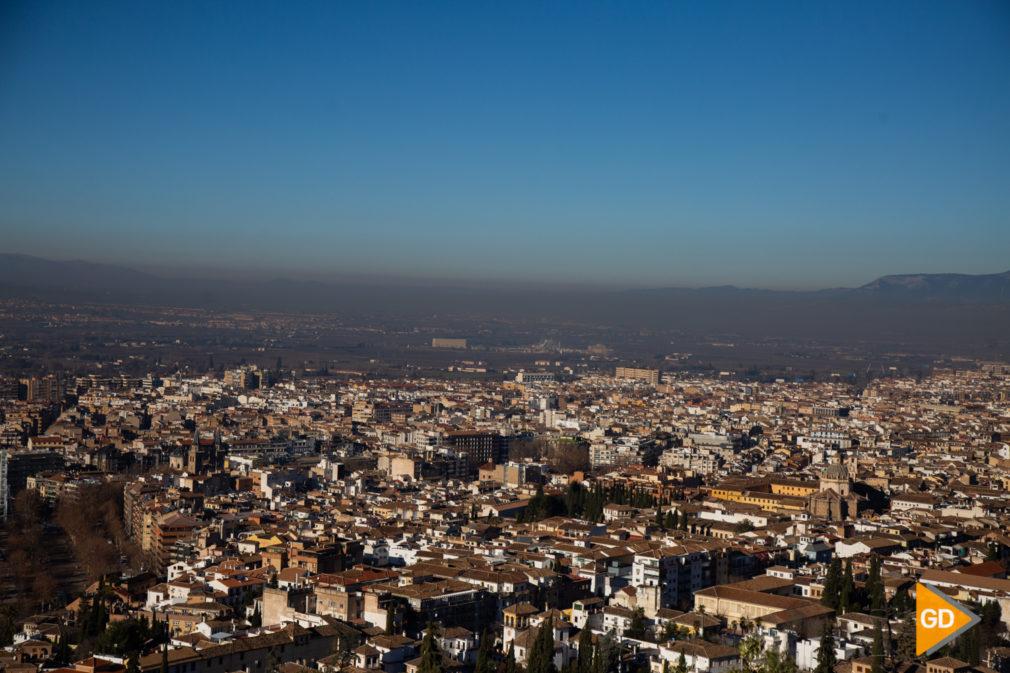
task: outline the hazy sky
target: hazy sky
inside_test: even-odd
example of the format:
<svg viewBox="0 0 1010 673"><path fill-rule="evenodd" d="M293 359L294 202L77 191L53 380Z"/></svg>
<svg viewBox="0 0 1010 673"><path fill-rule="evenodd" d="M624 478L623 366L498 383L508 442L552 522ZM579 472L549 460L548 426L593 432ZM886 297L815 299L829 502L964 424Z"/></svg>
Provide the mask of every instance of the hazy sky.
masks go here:
<svg viewBox="0 0 1010 673"><path fill-rule="evenodd" d="M1010 4L1002 0L869 2L403 2L7 2L0 3L0 251L111 262L300 271L659 285L733 284L768 287L817 287L860 284L884 273L955 271L983 274L1010 269Z"/></svg>

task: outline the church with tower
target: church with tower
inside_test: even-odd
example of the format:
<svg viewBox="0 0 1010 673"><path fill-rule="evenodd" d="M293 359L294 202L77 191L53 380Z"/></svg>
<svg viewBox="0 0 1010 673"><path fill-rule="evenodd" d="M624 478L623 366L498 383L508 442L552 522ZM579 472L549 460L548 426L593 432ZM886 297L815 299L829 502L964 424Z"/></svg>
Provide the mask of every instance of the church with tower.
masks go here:
<svg viewBox="0 0 1010 673"><path fill-rule="evenodd" d="M812 516L832 520L841 520L851 517L855 517L865 504L865 499L854 493L852 477L849 470L838 457L836 461L827 466L820 478L819 485L819 491L809 496L809 511Z"/></svg>

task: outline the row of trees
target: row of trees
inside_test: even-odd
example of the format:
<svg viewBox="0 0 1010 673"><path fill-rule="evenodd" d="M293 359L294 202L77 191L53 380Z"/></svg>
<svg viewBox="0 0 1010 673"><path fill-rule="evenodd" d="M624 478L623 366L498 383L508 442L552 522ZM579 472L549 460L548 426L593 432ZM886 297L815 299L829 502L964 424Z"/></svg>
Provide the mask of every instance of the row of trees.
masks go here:
<svg viewBox="0 0 1010 673"><path fill-rule="evenodd" d="M687 513L683 511L679 512L675 509L670 509L664 514L662 506L657 506L656 511L656 523L662 530L687 530L689 521Z"/></svg>
<svg viewBox="0 0 1010 673"><path fill-rule="evenodd" d="M776 648L765 649L765 642L762 637L755 635L745 638L740 645L740 654L744 673L796 673L798 669L794 659Z"/></svg>
<svg viewBox="0 0 1010 673"><path fill-rule="evenodd" d="M164 623L149 622L146 618L132 618L110 622L109 607L116 597L101 578L95 595L83 595L77 615L77 645L75 656L82 657L96 651L118 655L135 657L138 652L168 641Z"/></svg>
<svg viewBox="0 0 1010 673"><path fill-rule="evenodd" d="M563 673L617 673L620 656L620 649L612 633L594 640L590 630L584 628L580 634L578 643L579 659ZM553 618L549 619L542 624L530 649L525 670L517 663L513 646L508 647L502 673L559 673L554 661ZM421 643L418 673L445 673L444 663L437 643L438 627L433 623L429 623ZM493 638L486 628L481 636L473 673L497 673L502 667L493 656L492 646ZM686 667L679 673L688 673Z"/></svg>
<svg viewBox="0 0 1010 673"><path fill-rule="evenodd" d="M553 617L549 617L540 627L536 638L530 650L528 657L528 664L526 673L558 673L554 661L554 650Z"/></svg>
<svg viewBox="0 0 1010 673"><path fill-rule="evenodd" d="M835 610L838 615L853 610L860 610L876 616L885 616L887 612L887 604L881 572L879 555L872 555L867 578L862 588L857 588L854 578L851 558L847 560L843 568L841 561L838 557L833 558L825 577L823 592L821 600L822 604Z"/></svg>
<svg viewBox="0 0 1010 673"><path fill-rule="evenodd" d="M520 462L526 459L539 460L544 459L554 471L563 474L572 474L577 471L589 471L591 467L589 453L589 444L583 441L564 438L555 439L538 438L530 440L522 440L511 442L509 449L509 460Z"/></svg>
<svg viewBox="0 0 1010 673"><path fill-rule="evenodd" d="M58 596L59 584L51 569L52 563L50 556L51 545L44 542L47 536L43 523L49 517L49 508L38 493L26 489L19 492L14 501L11 515L5 525L6 537L6 549L1 551L5 558L0 559L0 585L10 585L19 599L8 612L18 618L32 608L48 609ZM7 629L0 629L0 646L7 639L3 632Z"/></svg>
<svg viewBox="0 0 1010 673"><path fill-rule="evenodd" d="M862 588L855 587L851 559L843 565L839 559L833 559L826 575L822 603L840 613L851 610L865 611L877 618L873 634L873 642L871 650L873 673L886 673L889 661L910 661L916 658L914 615L915 603L906 588L899 589L889 602L886 597L879 556L875 555L870 558L866 581ZM942 649L937 655L955 657L973 665L979 664L982 652L990 648L1006 645L1000 605L996 601L984 604L970 603L968 607L980 615L980 623L965 633L954 643ZM818 670L814 673L830 673L834 664L834 639L830 631L826 631L818 652ZM896 618L900 624L896 637L892 638L889 619Z"/></svg>
<svg viewBox="0 0 1010 673"><path fill-rule="evenodd" d="M123 525L122 510L122 482L111 482L82 489L75 500L61 502L56 511L56 520L68 534L73 545L75 557L81 564L89 579L93 581L105 574L119 569L121 555L125 555L131 567L139 567L142 560L142 552L127 536Z"/></svg>
<svg viewBox="0 0 1010 673"><path fill-rule="evenodd" d="M617 642L612 633L608 633L593 644L592 637L588 629L583 629L579 642L579 656L576 673L613 673L618 670L620 659L620 651Z"/></svg>
<svg viewBox="0 0 1010 673"><path fill-rule="evenodd" d="M567 516L594 521L601 521L604 507L609 504L627 505L639 508L648 508L657 507L657 525L668 530L687 529L687 513L670 510L664 514L662 510L663 503L657 503L656 498L642 488L631 488L621 485L605 488L598 482L589 490L577 482L570 484L564 496L544 494L542 487L538 488L536 495L531 499L524 512L519 518L519 522L531 522L554 516Z"/></svg>
<svg viewBox="0 0 1010 673"><path fill-rule="evenodd" d="M608 504L628 505L639 508L650 508L656 506L655 497L640 488L629 488L619 484L609 488L604 488L598 481L591 489L587 489L576 483L571 484L564 498L566 513L570 516L577 517L593 521L601 521L603 514L603 508Z"/></svg>

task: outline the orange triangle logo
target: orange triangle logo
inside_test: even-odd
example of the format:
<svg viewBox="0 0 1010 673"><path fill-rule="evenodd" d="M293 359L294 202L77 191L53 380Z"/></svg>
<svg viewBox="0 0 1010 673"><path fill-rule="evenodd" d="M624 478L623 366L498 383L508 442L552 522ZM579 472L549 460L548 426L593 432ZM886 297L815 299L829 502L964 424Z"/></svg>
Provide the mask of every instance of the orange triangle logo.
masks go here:
<svg viewBox="0 0 1010 673"><path fill-rule="evenodd" d="M931 654L958 637L980 621L979 617L937 589L921 583L916 583L916 655Z"/></svg>

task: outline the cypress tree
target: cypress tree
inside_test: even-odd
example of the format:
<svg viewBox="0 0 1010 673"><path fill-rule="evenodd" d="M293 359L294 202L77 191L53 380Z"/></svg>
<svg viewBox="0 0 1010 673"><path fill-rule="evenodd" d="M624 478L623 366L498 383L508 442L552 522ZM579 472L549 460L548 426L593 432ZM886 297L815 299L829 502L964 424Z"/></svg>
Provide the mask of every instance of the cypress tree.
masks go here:
<svg viewBox="0 0 1010 673"><path fill-rule="evenodd" d="M608 632L599 642L594 655L594 666L593 673L610 673L616 668L618 653L617 654L616 644L613 632Z"/></svg>
<svg viewBox="0 0 1010 673"><path fill-rule="evenodd" d="M832 560L826 573L821 600L822 605L837 610L840 603L840 599L842 580L842 570L840 558L835 557Z"/></svg>
<svg viewBox="0 0 1010 673"><path fill-rule="evenodd" d="M900 624L895 647L896 652L895 656L900 661L910 661L914 659L916 655L915 630L914 619L903 619Z"/></svg>
<svg viewBox="0 0 1010 673"><path fill-rule="evenodd" d="M54 654L55 663L65 666L70 663L71 655L71 651L68 640L68 636L65 634L61 634L58 639Z"/></svg>
<svg viewBox="0 0 1010 673"><path fill-rule="evenodd" d="M140 673L139 660L140 655L138 651L134 650L129 653L127 662L126 673Z"/></svg>
<svg viewBox="0 0 1010 673"><path fill-rule="evenodd" d="M957 642L957 646L958 658L974 666L979 664L980 659L979 653L980 645L980 639L979 635L980 631L977 625L964 634Z"/></svg>
<svg viewBox="0 0 1010 673"><path fill-rule="evenodd" d="M429 621L420 649L421 659L418 669L418 673L444 673L442 658L440 650L435 638L437 630L435 623Z"/></svg>
<svg viewBox="0 0 1010 673"><path fill-rule="evenodd" d="M162 649L162 659L160 667L160 673L168 673L168 663L167 646L167 642Z"/></svg>
<svg viewBox="0 0 1010 673"><path fill-rule="evenodd" d="M92 614L91 605L91 599L86 593L81 600L80 607L77 614L78 624L78 643L82 643L90 634L90 623Z"/></svg>
<svg viewBox="0 0 1010 673"><path fill-rule="evenodd" d="M872 662L871 673L884 673L884 649L882 628L878 622L874 628L872 650Z"/></svg>
<svg viewBox="0 0 1010 673"><path fill-rule="evenodd" d="M557 673L554 661L553 617L549 617L541 626L531 650L527 669L528 673Z"/></svg>
<svg viewBox="0 0 1010 673"><path fill-rule="evenodd" d="M837 610L839 614L849 611L855 604L855 587L853 571L851 559L847 559L841 587L839 606Z"/></svg>
<svg viewBox="0 0 1010 673"><path fill-rule="evenodd" d="M579 658L578 659L578 673L592 673L593 658L592 660L593 648L592 635L590 629L587 627L580 632L578 643Z"/></svg>
<svg viewBox="0 0 1010 673"><path fill-rule="evenodd" d="M837 660L835 652L835 643L830 624L826 623L823 630L821 639L817 654L817 663L813 673L833 673Z"/></svg>
<svg viewBox="0 0 1010 673"><path fill-rule="evenodd" d="M519 673L514 651L514 646L510 643L505 662L504 673Z"/></svg>
<svg viewBox="0 0 1010 673"><path fill-rule="evenodd" d="M886 601L885 590L881 574L881 567L879 555L872 555L870 563L869 572L866 584L866 590L869 601L869 606L871 614L878 616L884 615L886 608Z"/></svg>
<svg viewBox="0 0 1010 673"><path fill-rule="evenodd" d="M487 628L482 631L480 638L480 643L475 665L474 673L491 673L490 660L489 656L490 640Z"/></svg>
<svg viewBox="0 0 1010 673"><path fill-rule="evenodd" d="M645 639L646 634L646 626L642 610L637 608L629 625L624 634L626 637L639 640Z"/></svg>
<svg viewBox="0 0 1010 673"><path fill-rule="evenodd" d="M253 614L250 618L250 625L254 628L259 628L262 624L262 615L259 607L257 607Z"/></svg>

